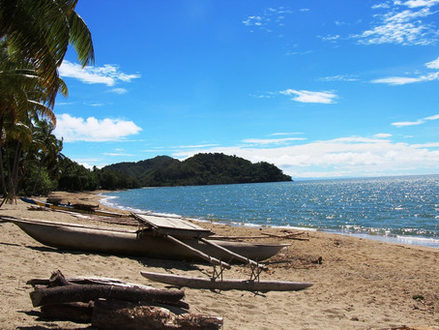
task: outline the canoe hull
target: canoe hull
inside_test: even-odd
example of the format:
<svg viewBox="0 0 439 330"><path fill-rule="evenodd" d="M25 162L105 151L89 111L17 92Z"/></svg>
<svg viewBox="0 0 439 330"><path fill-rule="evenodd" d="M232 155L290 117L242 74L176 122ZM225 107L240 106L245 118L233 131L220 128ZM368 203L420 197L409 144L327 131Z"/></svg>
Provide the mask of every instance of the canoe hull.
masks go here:
<svg viewBox="0 0 439 330"><path fill-rule="evenodd" d="M300 282L282 281L270 280L272 281L262 280L258 281L250 280L226 279L220 280L214 280L203 278L191 277L179 275L148 272L143 272L142 270L141 275L148 279L155 281L180 287L186 287L200 289L234 290L262 291L260 292L269 291L293 291L302 290L312 286L312 283Z"/></svg>
<svg viewBox="0 0 439 330"><path fill-rule="evenodd" d="M138 234L134 231L118 229L95 227L62 223L57 223L39 220L21 219L9 220L14 223L30 236L42 244L60 249L107 253L111 254L185 260L199 260L198 256L172 242L161 237L157 237L150 231L144 231ZM234 252L254 260L264 260L276 254L287 245L265 244L255 244L239 242L221 241L211 240L214 242ZM216 258L226 261L235 261L225 253L201 242L187 239L183 241L193 247Z"/></svg>

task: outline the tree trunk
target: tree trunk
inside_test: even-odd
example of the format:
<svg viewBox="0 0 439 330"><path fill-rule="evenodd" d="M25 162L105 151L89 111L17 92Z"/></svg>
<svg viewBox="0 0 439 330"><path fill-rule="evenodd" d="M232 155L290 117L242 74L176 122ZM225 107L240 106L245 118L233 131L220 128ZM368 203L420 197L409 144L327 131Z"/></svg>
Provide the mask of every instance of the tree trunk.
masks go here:
<svg viewBox="0 0 439 330"><path fill-rule="evenodd" d="M71 284L62 286L48 288L40 287L36 287L34 291L30 293L31 300L34 307L50 304L60 304L70 302L88 302L99 298L112 299L116 299L134 302L143 301L152 304L165 304L182 307L188 305L180 300L184 297L184 292L179 290L152 289L142 289L134 287L126 287L103 285L81 285Z"/></svg>
<svg viewBox="0 0 439 330"><path fill-rule="evenodd" d="M218 329L222 326L223 322L222 318L218 317L195 314L187 314L175 315L165 308L142 305L137 305L123 301L110 301L100 300L95 302L92 318L92 326L102 329L182 329L188 330L191 329Z"/></svg>

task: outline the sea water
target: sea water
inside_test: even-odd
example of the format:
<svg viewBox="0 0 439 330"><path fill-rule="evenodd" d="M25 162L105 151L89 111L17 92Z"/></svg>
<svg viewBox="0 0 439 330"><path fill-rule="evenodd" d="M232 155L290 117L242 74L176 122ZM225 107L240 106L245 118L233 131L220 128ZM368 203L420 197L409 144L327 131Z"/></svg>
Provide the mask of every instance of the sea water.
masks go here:
<svg viewBox="0 0 439 330"><path fill-rule="evenodd" d="M439 247L439 175L423 176L323 180L296 181L292 182L201 186L146 188L112 192L104 195L104 203L119 208L183 216L206 221L213 221L235 225L256 226L289 227L333 232L402 243Z"/></svg>

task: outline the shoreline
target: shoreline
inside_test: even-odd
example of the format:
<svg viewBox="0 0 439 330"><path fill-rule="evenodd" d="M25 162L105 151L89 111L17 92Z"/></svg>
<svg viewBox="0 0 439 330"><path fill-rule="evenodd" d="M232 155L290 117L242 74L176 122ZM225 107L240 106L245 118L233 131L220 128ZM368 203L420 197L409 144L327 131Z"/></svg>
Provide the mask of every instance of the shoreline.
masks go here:
<svg viewBox="0 0 439 330"><path fill-rule="evenodd" d="M312 287L302 291L292 292L269 292L262 294L234 290L217 292L184 288L191 312L222 316L224 320L224 329L341 329L386 329L405 326L421 329L439 329L439 295L437 291L439 284L439 249L411 245L391 244L372 240L315 231L301 233L302 241L268 237L258 241L292 244L268 261L269 271L262 273L262 279L288 280L315 283ZM25 282L32 278L47 278L53 270L59 269L67 276L99 276L117 278L127 282L149 285L160 288L164 285L146 280L140 274L140 270L203 277L203 273L212 271L208 265L156 259L123 257L110 255L64 251L49 248L32 239L12 223L0 222L0 248L2 271L2 280L0 284L0 296L5 303L0 306L0 325L2 329L14 329L18 327L79 328L83 325L69 322L39 321L33 312L39 310L32 307L29 295L31 287ZM17 204L7 205L0 209L1 215L107 226L93 218L76 217L65 213L42 211L30 211L25 203L18 200ZM285 229L238 227L208 223L198 223L221 236L254 236L263 233L280 236L285 234ZM92 203L98 201L100 192L88 193L58 193L65 199ZM247 278L250 270L244 266L234 266L224 274L226 278ZM109 206L101 205L99 209L110 210ZM315 262L321 257L323 262Z"/></svg>
<svg viewBox="0 0 439 330"><path fill-rule="evenodd" d="M152 211L131 208L129 207L125 207L116 203L109 203L108 200L117 199L117 197L111 196L105 196L101 194L109 194L112 192L119 192L120 190L115 191L109 191L96 193L102 198L96 201L114 210L129 211L141 213L148 213L152 215L168 216L189 219L201 223L205 222L220 225L225 225L252 228L268 228L305 231L315 231L324 233L354 237L394 244L401 244L427 247L439 249L439 238L419 236L387 235L380 235L378 234L374 235L367 233L345 232L338 230L322 229L307 227L264 225L252 224L252 223L224 222L212 220L195 218L177 214L169 213L156 213Z"/></svg>

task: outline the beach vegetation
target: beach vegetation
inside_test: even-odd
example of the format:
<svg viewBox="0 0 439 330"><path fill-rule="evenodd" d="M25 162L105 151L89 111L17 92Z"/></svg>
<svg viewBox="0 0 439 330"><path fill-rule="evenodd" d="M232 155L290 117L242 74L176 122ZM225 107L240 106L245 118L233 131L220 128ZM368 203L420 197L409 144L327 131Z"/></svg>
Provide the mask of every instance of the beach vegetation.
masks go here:
<svg viewBox="0 0 439 330"><path fill-rule="evenodd" d="M0 0L0 188L4 198L2 204L7 200L12 200L24 184L27 192L33 186L32 192L37 192L37 186L41 193L52 188L57 180L55 173L56 164L62 145L51 133L57 122L53 110L58 92L67 95L67 87L58 74L58 69L63 60L69 45L73 46L82 65L94 62L94 52L91 34L87 26L75 10L77 0ZM37 183L37 176L42 180L42 184ZM41 134L45 128L47 133ZM43 137L50 140L42 140ZM30 180L31 175L35 176Z"/></svg>

